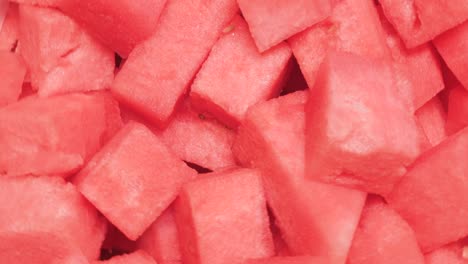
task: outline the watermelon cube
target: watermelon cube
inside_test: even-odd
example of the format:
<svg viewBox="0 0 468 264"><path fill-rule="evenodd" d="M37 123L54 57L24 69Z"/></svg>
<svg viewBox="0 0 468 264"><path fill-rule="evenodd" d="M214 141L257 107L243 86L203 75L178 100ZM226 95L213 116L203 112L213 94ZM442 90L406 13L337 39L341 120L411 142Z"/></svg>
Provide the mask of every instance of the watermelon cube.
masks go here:
<svg viewBox="0 0 468 264"><path fill-rule="evenodd" d="M79 260L94 260L99 257L100 247L104 237L106 229L105 220L99 216L97 211L85 200L72 184L68 183L59 178L45 177L30 177L10 178L0 177L0 228L0 259L2 263L26 264L31 263L39 264L62 263L87 263Z"/></svg>
<svg viewBox="0 0 468 264"><path fill-rule="evenodd" d="M347 264L393 264L397 263L406 264L425 264L424 257L418 245L414 232L405 220L379 198L370 196L363 211L359 225L356 231L352 245L349 254Z"/></svg>
<svg viewBox="0 0 468 264"><path fill-rule="evenodd" d="M233 29L222 35L213 48L208 58L197 75L192 85L190 95L193 105L203 112L209 113L231 127L237 127L243 118L249 107L259 102L275 97L279 94L284 83L291 55L291 51L285 42L262 54L258 52L248 30L247 24L240 16L236 16L227 29ZM227 60L231 63L223 63Z"/></svg>
<svg viewBox="0 0 468 264"><path fill-rule="evenodd" d="M131 240L136 240L169 205L176 197L182 184L194 177L196 173L170 152L160 139L144 126L135 122L130 122L98 152L80 173L75 177L74 182L81 193L114 225Z"/></svg>
<svg viewBox="0 0 468 264"><path fill-rule="evenodd" d="M316 84L311 90L306 108L306 174L311 179L348 186L369 192L384 195L388 194L405 173L408 165L421 153L421 143L420 132L413 115L408 111L403 102L398 96L390 69L384 62L369 59L348 53L336 53L330 54L321 67Z"/></svg>
<svg viewBox="0 0 468 264"><path fill-rule="evenodd" d="M139 250L129 254L128 254L112 257L111 259L103 261L95 261L91 263L93 264L97 264L101 263L106 264L157 264L155 260L147 253L141 250Z"/></svg>
<svg viewBox="0 0 468 264"><path fill-rule="evenodd" d="M450 69L455 75L465 88L468 87L468 74L467 70L468 64L468 21L444 33L435 39L434 43L438 51Z"/></svg>
<svg viewBox="0 0 468 264"><path fill-rule="evenodd" d="M89 95L73 94L48 98L39 98L32 96L0 109L0 153L8 153L8 155L0 155L0 175L5 174L11 176L30 175L54 175L66 177L72 174L84 165L89 159L121 126L120 114L117 102L106 93L97 93Z"/></svg>
<svg viewBox="0 0 468 264"><path fill-rule="evenodd" d="M137 247L147 252L160 264L170 264L181 263L181 254L177 228L174 216L173 206L171 206L158 217L157 219L145 232L137 241Z"/></svg>
<svg viewBox="0 0 468 264"><path fill-rule="evenodd" d="M0 60L2 64L0 66L0 107L2 107L13 102L17 101L20 95L22 90L22 86L26 72L26 67L21 57L9 51L4 51L0 50Z"/></svg>
<svg viewBox="0 0 468 264"><path fill-rule="evenodd" d="M19 25L18 4L10 3L8 1L4 0L3 3L9 3L8 7L5 11L7 11L4 18L3 23L4 24L0 23L0 50L14 51L16 48L19 32ZM0 16L1 19L1 13Z"/></svg>
<svg viewBox="0 0 468 264"><path fill-rule="evenodd" d="M291 253L298 255L310 255L326 257L333 264L344 264L347 254L364 205L366 194L358 191L306 180L304 174L305 150L305 120L304 105L307 99L307 92L301 91L259 104L251 108L248 112L245 120L239 128L238 135L233 146L233 151L241 164L248 167L258 168L262 172L266 195L269 206L276 219L275 223L278 227Z"/></svg>
<svg viewBox="0 0 468 264"><path fill-rule="evenodd" d="M98 0L53 0L60 9L76 21L107 47L116 52L123 57L127 57L135 46L147 39L156 30L159 17L167 0L145 0L136 2L132 0L116 0L112 1Z"/></svg>
<svg viewBox="0 0 468 264"><path fill-rule="evenodd" d="M252 260L246 261L245 264L328 264L329 262L325 259L320 257L306 256L295 256L293 257L276 257L264 259Z"/></svg>
<svg viewBox="0 0 468 264"><path fill-rule="evenodd" d="M424 133L432 146L436 145L443 141L448 135L446 131L445 126L447 119L447 114L439 97L436 96L415 112L416 118Z"/></svg>
<svg viewBox="0 0 468 264"><path fill-rule="evenodd" d="M29 69L33 88L37 89L39 96L43 97L60 94L75 92L101 90L109 87L113 79L114 63L114 54L92 38L71 19L55 9L45 8L26 5L20 5L19 11L20 21L19 25L20 31L19 40L21 44L21 53Z"/></svg>
<svg viewBox="0 0 468 264"><path fill-rule="evenodd" d="M462 242L465 241L460 241L444 246L433 251L425 255L426 264L448 264L446 263L455 264L468 264L468 257L465 252L466 252L466 247L468 244Z"/></svg>
<svg viewBox="0 0 468 264"><path fill-rule="evenodd" d="M468 154L468 129L465 129L450 137L429 151L422 154L388 197L387 201L410 225L414 230L420 246L426 252L455 241L468 235L468 226L466 222L468 215L468 164L465 160Z"/></svg>
<svg viewBox="0 0 468 264"><path fill-rule="evenodd" d="M399 33L408 48L413 48L431 40L443 32L460 24L464 21L468 19L468 2L465 0L452 0L448 1L444 0L379 0L385 14L389 21Z"/></svg>
<svg viewBox="0 0 468 264"><path fill-rule="evenodd" d="M284 0L265 1L259 0L238 0L238 3L244 17L249 25L250 30L257 46L260 52L263 52L278 44L292 36L325 19L331 13L331 5L330 0L298 0L294 1Z"/></svg>
<svg viewBox="0 0 468 264"><path fill-rule="evenodd" d="M163 11L155 33L146 41L138 45L132 52L117 76L112 87L112 91L119 100L133 110L143 115L152 122L162 127L166 125L176 106L223 29L239 10L235 0L221 0L217 1L205 0L188 1L184 0L170 0Z"/></svg>
<svg viewBox="0 0 468 264"><path fill-rule="evenodd" d="M468 91L464 89L460 86L458 86L450 91L448 101L448 108L446 128L449 135L453 134L467 126L468 126Z"/></svg>
<svg viewBox="0 0 468 264"><path fill-rule="evenodd" d="M257 171L248 169L237 169L208 174L194 181L185 184L175 204L176 221L181 245L182 259L185 264L240 264L244 261L251 258L263 258L272 256L275 252L271 233L269 229L269 221L261 178Z"/></svg>

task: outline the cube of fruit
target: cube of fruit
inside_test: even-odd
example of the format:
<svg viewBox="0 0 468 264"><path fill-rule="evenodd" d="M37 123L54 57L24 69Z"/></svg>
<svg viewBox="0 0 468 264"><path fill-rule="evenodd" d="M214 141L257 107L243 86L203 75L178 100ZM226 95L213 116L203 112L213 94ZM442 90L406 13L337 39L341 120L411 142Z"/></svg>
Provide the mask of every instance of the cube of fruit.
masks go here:
<svg viewBox="0 0 468 264"><path fill-rule="evenodd" d="M182 184L194 177L196 173L171 153L163 143L149 130L144 126L135 122L130 122L98 152L80 173L75 177L74 182L79 190L105 217L131 240L136 240L169 205L176 197Z"/></svg>
<svg viewBox="0 0 468 264"><path fill-rule="evenodd" d="M25 264L30 263L46 264L51 263L88 263L77 261L81 259L95 260L99 257L100 247L106 231L105 220L99 216L97 211L81 195L71 183L65 183L61 178L47 177L30 177L10 178L0 177L0 201L2 205L0 209L0 258L3 263Z"/></svg>
<svg viewBox="0 0 468 264"><path fill-rule="evenodd" d="M306 108L306 173L309 178L356 188L370 192L384 195L388 194L405 173L407 167L420 154L421 142L420 133L414 117L397 94L392 73L385 63L346 53L331 53L322 65L316 84L311 90Z"/></svg>
<svg viewBox="0 0 468 264"><path fill-rule="evenodd" d="M113 257L111 259L103 261L96 261L91 264L97 264L101 263L106 264L157 264L155 260L147 253L145 251L139 250L132 253L128 254L121 255Z"/></svg>
<svg viewBox="0 0 468 264"><path fill-rule="evenodd" d="M75 92L100 90L109 88L113 80L114 62L114 54L91 37L70 18L63 14L58 10L27 5L20 5L19 11L20 21L19 25L20 31L19 40L21 44L21 53L27 65L31 75L31 81L33 88L37 89L40 97Z"/></svg>
<svg viewBox="0 0 468 264"><path fill-rule="evenodd" d="M244 17L249 25L250 30L257 46L260 52L265 51L294 35L302 31L316 23L326 18L331 12L331 4L329 0L298 0L294 1L282 0L267 1L255 0L238 0L238 3Z"/></svg>
<svg viewBox="0 0 468 264"><path fill-rule="evenodd" d="M363 211L360 222L355 234L349 254L347 263L352 264L392 264L396 263L407 264L424 264L424 257L418 245L414 232L405 220L379 198L370 196Z"/></svg>
<svg viewBox="0 0 468 264"><path fill-rule="evenodd" d="M293 257L276 257L264 259L252 260L246 261L245 264L326 264L330 263L325 259L320 257L306 256L295 256Z"/></svg>
<svg viewBox="0 0 468 264"><path fill-rule="evenodd" d="M145 116L154 123L160 126L164 126L174 111L176 105L188 87L191 81L223 29L239 9L235 0L222 0L218 1L204 0L189 1L183 0L170 0L163 11L156 30L150 38L136 47L132 52L123 67L117 75L112 88L113 93L125 104L135 111Z"/></svg>
<svg viewBox="0 0 468 264"><path fill-rule="evenodd" d="M8 7L4 10L7 11L4 18L3 23L4 24L0 23L0 50L12 51L16 49L18 39L19 29L18 22L19 24L18 11L18 5L4 0L3 3L9 3ZM1 19L1 14L0 17Z"/></svg>
<svg viewBox="0 0 468 264"><path fill-rule="evenodd" d="M445 110L439 97L437 95L414 113L418 122L432 146L436 145L443 141L447 136L445 126L447 119L447 114Z"/></svg>
<svg viewBox="0 0 468 264"><path fill-rule="evenodd" d="M0 50L0 60L2 64L0 66L0 107L2 107L13 102L17 101L20 95L22 90L22 86L26 72L26 67L21 57L20 56L9 51L4 51Z"/></svg>
<svg viewBox="0 0 468 264"><path fill-rule="evenodd" d="M275 223L278 227L292 254L301 255L310 255L326 257L332 263L344 263L365 201L366 194L358 191L312 181L306 180L304 174L305 150L305 121L304 106L307 99L307 92L302 91L291 94L256 105L249 110L245 119L238 131L238 136L233 146L233 151L241 164L248 167L258 168L262 172L266 195L268 203L276 219Z"/></svg>
<svg viewBox="0 0 468 264"><path fill-rule="evenodd" d="M448 263L453 264L464 264L468 263L468 259L465 252L467 244L462 240L437 249L425 255L426 264L444 264Z"/></svg>
<svg viewBox="0 0 468 264"><path fill-rule="evenodd" d="M272 98L280 93L284 81L291 55L291 51L285 42L263 54L258 51L250 34L246 23L240 16L236 16L228 27L229 32L224 33L214 46L206 61L197 75L192 86L190 95L193 105L200 110L207 112L231 127L237 127L242 120L249 107L259 102Z"/></svg>
<svg viewBox="0 0 468 264"><path fill-rule="evenodd" d="M238 169L209 174L192 182L185 184L175 205L176 221L180 239L183 262L187 264L239 264L248 259L271 257L274 253L274 247L269 226L269 222L261 178L257 171L248 169Z"/></svg>
<svg viewBox="0 0 468 264"><path fill-rule="evenodd" d="M449 135L453 134L467 126L468 126L468 91L464 89L460 85L450 91L448 101L448 110L446 128Z"/></svg>
<svg viewBox="0 0 468 264"><path fill-rule="evenodd" d="M468 164L465 160L468 153L468 129L465 129L450 137L429 151L422 154L388 197L389 204L401 214L414 230L420 246L426 252L455 241L468 235L468 228L466 221L468 214Z"/></svg>
<svg viewBox="0 0 468 264"><path fill-rule="evenodd" d="M117 102L108 93L97 93L89 95L73 94L48 98L29 97L0 109L0 152L9 154L0 155L0 173L12 176L29 175L57 175L66 177L78 170L121 126L120 114Z"/></svg>

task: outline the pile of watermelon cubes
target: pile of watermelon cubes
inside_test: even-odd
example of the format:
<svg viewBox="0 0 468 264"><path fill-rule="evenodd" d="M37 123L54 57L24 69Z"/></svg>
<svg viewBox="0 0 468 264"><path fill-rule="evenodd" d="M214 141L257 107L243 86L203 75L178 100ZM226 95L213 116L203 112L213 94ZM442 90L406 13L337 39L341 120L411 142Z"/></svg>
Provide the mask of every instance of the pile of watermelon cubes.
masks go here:
<svg viewBox="0 0 468 264"><path fill-rule="evenodd" d="M468 264L468 0L9 0L0 0L0 264L437 264Z"/></svg>

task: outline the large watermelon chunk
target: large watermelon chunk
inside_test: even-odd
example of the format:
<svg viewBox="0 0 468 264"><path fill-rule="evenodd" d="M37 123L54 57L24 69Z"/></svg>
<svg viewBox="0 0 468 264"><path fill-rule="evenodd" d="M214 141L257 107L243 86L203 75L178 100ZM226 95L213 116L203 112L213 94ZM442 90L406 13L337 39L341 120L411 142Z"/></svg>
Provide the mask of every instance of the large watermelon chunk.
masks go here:
<svg viewBox="0 0 468 264"><path fill-rule="evenodd" d="M18 13L18 8L17 4L11 3L5 0L3 0L2 3L10 3L4 11L7 11L5 18L4 16L3 25L0 21L0 50L14 51L16 48L19 32L18 20L19 22ZM0 13L0 18L2 16Z"/></svg>
<svg viewBox="0 0 468 264"><path fill-rule="evenodd" d="M348 258L347 264L393 264L397 263L404 264L425 264L423 255L419 247L414 233L410 226L392 209L379 198L370 196L364 208L358 228L355 234Z"/></svg>
<svg viewBox="0 0 468 264"><path fill-rule="evenodd" d="M120 114L117 102L112 99L108 93L97 93L91 95L75 94L41 99L30 97L0 109L0 153L8 153L8 155L0 155L0 174L14 176L31 174L36 175L53 175L68 176L80 168L121 126Z"/></svg>
<svg viewBox="0 0 468 264"><path fill-rule="evenodd" d="M26 72L26 67L21 57L9 51L0 51L0 92L0 107L1 107L14 102L18 100L22 90L22 86Z"/></svg>
<svg viewBox="0 0 468 264"><path fill-rule="evenodd" d="M413 48L431 40L443 32L459 24L468 19L468 2L465 0L452 0L448 1L444 0L379 0L380 3L387 18L399 33L408 48Z"/></svg>
<svg viewBox="0 0 468 264"><path fill-rule="evenodd" d="M81 193L113 224L131 240L136 240L169 205L176 197L182 184L194 177L196 173L171 153L163 143L149 130L144 126L135 122L130 122L98 152L82 171L77 175L74 181Z"/></svg>
<svg viewBox="0 0 468 264"><path fill-rule="evenodd" d="M87 263L78 261L84 257L95 261L99 256L100 248L105 232L105 220L98 216L98 212L81 196L74 186L57 177L42 177L0 178L0 232L0 260L4 263L26 264L31 263L43 264L56 263ZM66 262L67 258L71 262Z"/></svg>
<svg viewBox="0 0 468 264"><path fill-rule="evenodd" d="M140 250L132 253L113 257L111 259L104 261L95 261L91 263L94 264L100 264L98 263L107 264L157 264L155 260L149 255L144 251Z"/></svg>
<svg viewBox="0 0 468 264"><path fill-rule="evenodd" d="M133 51L118 74L112 88L113 93L125 104L135 111L145 116L151 121L160 126L164 126L172 114L176 105L188 87L191 81L223 29L234 16L238 9L235 0L220 0L216 1L204 0L187 1L183 0L170 0L167 4L162 14L155 32L150 39L138 45Z"/></svg>
<svg viewBox="0 0 468 264"><path fill-rule="evenodd" d="M448 245L435 250L425 255L426 264L468 264L468 255L464 253L467 249L468 243L463 243L466 242L462 240Z"/></svg>
<svg viewBox="0 0 468 264"><path fill-rule="evenodd" d="M437 146L421 155L405 176L388 197L389 204L403 216L414 230L419 243L425 252L432 250L468 235L468 226L466 222L468 215L468 164L466 160L468 153L468 129L465 129L450 137Z"/></svg>
<svg viewBox="0 0 468 264"><path fill-rule="evenodd" d="M272 256L274 252L274 247L270 230L265 198L263 192L261 177L257 171L248 169L239 169L213 173L184 185L175 205L177 226L179 231L183 262L187 264L241 264L245 260L252 258L263 258Z"/></svg>
<svg viewBox="0 0 468 264"><path fill-rule="evenodd" d="M19 11L20 17L20 33L21 53L30 71L33 89L38 89L38 93L41 97L72 92L100 90L110 87L113 80L114 62L114 54L92 38L71 19L55 9L45 8L26 5L20 5Z"/></svg>
<svg viewBox="0 0 468 264"><path fill-rule="evenodd" d="M460 86L458 86L450 91L448 101L448 109L446 129L449 134L453 134L467 126L468 126L468 91L464 89Z"/></svg>
<svg viewBox="0 0 468 264"><path fill-rule="evenodd" d="M265 1L259 0L238 0L239 6L245 19L248 23L249 27L258 49L262 52L280 43L290 37L302 31L316 23L326 18L331 12L331 5L330 0L298 0L294 1L284 0Z"/></svg>
<svg viewBox="0 0 468 264"><path fill-rule="evenodd" d="M365 193L337 186L306 180L304 174L305 150L305 139L304 130L305 122L304 105L307 98L307 92L301 91L256 105L250 109L243 123L239 128L238 136L232 149L242 165L257 168L262 171L264 184L268 203L276 219L276 223L292 254L322 256L327 258L331 264L344 264L365 200Z"/></svg>
<svg viewBox="0 0 468 264"><path fill-rule="evenodd" d="M60 9L75 20L105 45L123 57L127 57L135 46L147 39L156 30L160 14L167 0L145 0L136 2L132 0L116 0L112 1L100 0L54 0Z"/></svg>
<svg viewBox="0 0 468 264"><path fill-rule="evenodd" d="M372 60L347 53L331 53L322 65L316 84L311 90L306 108L306 174L312 179L349 186L370 192L384 195L389 193L395 185L406 172L406 167L419 155L421 144L420 132L413 115L409 113L404 104L398 96L394 86L394 81L390 70L384 62Z"/></svg>
<svg viewBox="0 0 468 264"><path fill-rule="evenodd" d="M431 145L434 146L438 144L444 140L448 136L447 132L445 128L447 119L447 114L439 97L436 96L415 112L416 119L424 132Z"/></svg>
<svg viewBox="0 0 468 264"><path fill-rule="evenodd" d="M245 262L245 264L329 264L328 260L325 259L320 257L304 256L296 256L294 257L275 257L266 259L252 260Z"/></svg>

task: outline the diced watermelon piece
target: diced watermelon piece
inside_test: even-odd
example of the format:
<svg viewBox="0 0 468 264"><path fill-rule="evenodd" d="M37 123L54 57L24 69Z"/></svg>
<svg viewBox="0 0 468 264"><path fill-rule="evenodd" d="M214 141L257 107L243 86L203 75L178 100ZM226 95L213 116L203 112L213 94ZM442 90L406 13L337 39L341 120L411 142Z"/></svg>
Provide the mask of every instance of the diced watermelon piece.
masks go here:
<svg viewBox="0 0 468 264"><path fill-rule="evenodd" d="M137 46L132 52L123 67L117 75L112 88L113 93L125 104L135 111L145 116L151 121L160 126L164 126L172 114L176 105L188 87L191 81L223 29L234 16L238 8L235 0L221 0L217 1L205 0L188 1L184 0L170 0L164 9L155 32L151 38Z"/></svg>
<svg viewBox="0 0 468 264"><path fill-rule="evenodd" d="M156 220L137 241L138 248L142 249L149 253L159 264L181 263L181 254L177 228L174 216L173 207L171 206L162 214Z"/></svg>
<svg viewBox="0 0 468 264"><path fill-rule="evenodd" d="M113 224L131 240L136 240L169 205L176 197L182 184L194 177L196 173L171 153L161 141L149 130L144 126L135 122L130 122L99 151L87 165L76 177L74 181L81 193Z"/></svg>
<svg viewBox="0 0 468 264"><path fill-rule="evenodd" d="M459 86L450 91L448 101L448 110L446 128L449 135L453 134L467 126L468 126L468 91L464 89L460 86Z"/></svg>
<svg viewBox="0 0 468 264"><path fill-rule="evenodd" d="M305 256L295 256L293 257L275 257L266 259L252 260L245 262L245 264L329 264L328 260L325 259L321 257Z"/></svg>
<svg viewBox="0 0 468 264"><path fill-rule="evenodd" d="M463 24L448 31L438 37L433 41L438 51L450 69L455 75L465 88L468 87L468 71L466 70L468 66L468 21Z"/></svg>
<svg viewBox="0 0 468 264"><path fill-rule="evenodd" d="M304 127L305 123L304 105L307 98L307 92L301 91L256 105L250 109L245 120L239 128L238 136L233 146L233 150L240 163L246 166L261 169L268 203L276 219L276 224L293 254L323 256L328 258L332 264L341 264L345 262L355 229L358 223L366 194L358 191L306 180L304 175L305 145Z"/></svg>
<svg viewBox="0 0 468 264"><path fill-rule="evenodd" d="M271 233L269 229L269 222L261 178L257 171L248 169L239 169L213 173L184 185L175 205L176 220L181 246L182 257L185 264L240 264L244 261L251 258L263 258L272 256L275 252Z"/></svg>
<svg viewBox="0 0 468 264"><path fill-rule="evenodd" d="M445 110L439 97L436 96L415 112L415 115L419 124L422 128L431 145L434 146L438 144L443 141L447 137L447 133L445 127L446 122L447 118L447 114Z"/></svg>
<svg viewBox="0 0 468 264"><path fill-rule="evenodd" d="M421 152L421 143L420 132L414 117L406 108L404 103L400 100L394 87L393 77L390 70L384 62L372 60L348 53L332 53L323 63L315 86L311 90L306 108L306 174L312 179L349 186L373 193L385 195L389 193L395 185L406 172L406 168Z"/></svg>
<svg viewBox="0 0 468 264"><path fill-rule="evenodd" d="M96 261L91 264L97 264L101 263L106 264L157 264L155 260L147 253L141 250L128 254L113 257L109 260L103 261Z"/></svg>
<svg viewBox="0 0 468 264"><path fill-rule="evenodd" d="M414 233L410 226L392 209L379 198L370 196L365 207L349 253L347 264L393 264L397 263L406 264L424 264L424 257L419 247Z"/></svg>
<svg viewBox="0 0 468 264"><path fill-rule="evenodd" d="M0 70L0 107L2 107L13 102L17 101L21 93L23 81L26 73L26 67L21 57L9 51L0 51L0 63L1 61Z"/></svg>
<svg viewBox="0 0 468 264"><path fill-rule="evenodd" d="M325 19L331 13L331 5L330 0L298 0L294 1L284 0L265 1L259 0L238 0L238 3L244 17L248 23L251 32L259 51L263 52L278 44L292 36Z"/></svg>
<svg viewBox="0 0 468 264"><path fill-rule="evenodd" d="M3 25L0 21L0 50L14 51L16 47L18 39L19 30L18 21L19 20L18 15L18 8L17 4L11 3L8 5L8 9L4 9L4 11L7 11L5 18L4 16ZM9 3L7 0L3 0L3 4ZM0 13L1 11L2 7L0 7ZM1 13L0 18L2 17Z"/></svg>
<svg viewBox="0 0 468 264"><path fill-rule="evenodd" d="M468 244L463 243L463 240L443 247L426 254L425 258L426 260L426 264L468 264L468 256L464 253L465 249Z"/></svg>
<svg viewBox="0 0 468 264"><path fill-rule="evenodd" d="M34 97L30 97L0 109L0 153L8 153L8 155L0 155L0 173L12 176L25 175L49 175L68 176L80 168L121 126L120 114L117 102L108 93L97 93L92 95L74 94L41 99Z"/></svg>
<svg viewBox="0 0 468 264"><path fill-rule="evenodd" d="M249 107L257 103L279 95L287 73L290 59L292 54L287 44L283 43L262 54L258 52L245 22L240 16L236 16L224 33L214 46L208 58L197 75L191 88L190 98L195 107L216 117L230 127L237 127L242 120Z"/></svg>
<svg viewBox="0 0 468 264"><path fill-rule="evenodd" d="M0 177L0 228L0 258L3 263L13 263L17 264L30 263L46 264L53 263L83 263L81 262L59 262L65 259L73 259L77 260L84 257L93 260L99 258L100 246L104 238L106 228L104 219L98 216L97 212L79 193L71 183L65 183L61 178L47 177L32 177L10 178Z"/></svg>
<svg viewBox="0 0 468 264"><path fill-rule="evenodd" d="M452 0L448 1L442 0L379 0L386 16L390 22L399 33L408 48L413 48L431 40L443 32L460 24L464 21L468 19L468 2L465 0Z"/></svg>
<svg viewBox="0 0 468 264"><path fill-rule="evenodd" d="M21 53L31 73L31 80L33 88L38 89L38 93L41 97L72 92L100 90L108 88L113 80L114 62L114 54L92 38L71 19L55 9L44 8L26 5L21 5L19 9L20 19L20 33Z"/></svg>
<svg viewBox="0 0 468 264"><path fill-rule="evenodd" d="M468 129L464 129L446 140L431 150L422 154L388 197L388 203L398 211L408 222L414 230L419 243L425 252L432 250L468 235L468 226L466 222L468 215L468 164L465 160L468 154Z"/></svg>
<svg viewBox="0 0 468 264"><path fill-rule="evenodd" d="M235 136L235 132L227 128L215 120L210 119L204 115L196 113L188 104L184 104L182 109L177 112L168 126L161 134L161 138L166 145L182 160L192 163L211 170L216 170L221 168L234 166L236 164L232 153L231 148Z"/></svg>

